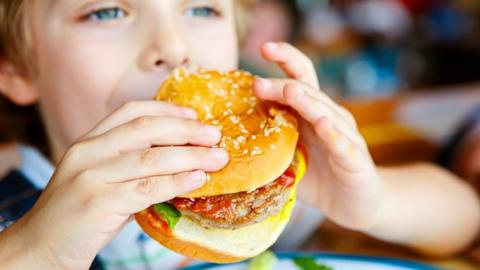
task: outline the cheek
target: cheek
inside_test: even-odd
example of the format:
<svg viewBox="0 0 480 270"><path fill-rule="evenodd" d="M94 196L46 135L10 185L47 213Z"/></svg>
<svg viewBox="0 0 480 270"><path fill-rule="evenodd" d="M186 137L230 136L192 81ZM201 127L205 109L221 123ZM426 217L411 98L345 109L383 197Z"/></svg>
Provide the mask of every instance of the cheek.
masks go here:
<svg viewBox="0 0 480 270"><path fill-rule="evenodd" d="M38 67L39 72L38 85L40 92L40 104L50 132L65 145L69 145L78 138L93 128L111 109L107 106L124 68L118 60L122 58L115 47L87 46L83 40L66 37L63 42L58 42L47 44L38 44Z"/></svg>

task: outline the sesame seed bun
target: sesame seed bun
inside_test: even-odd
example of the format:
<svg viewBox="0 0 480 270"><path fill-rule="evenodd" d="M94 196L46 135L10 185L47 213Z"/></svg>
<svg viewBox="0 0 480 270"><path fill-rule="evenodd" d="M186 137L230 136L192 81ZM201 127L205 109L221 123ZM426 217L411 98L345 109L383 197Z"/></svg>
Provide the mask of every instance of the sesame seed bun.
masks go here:
<svg viewBox="0 0 480 270"><path fill-rule="evenodd" d="M222 139L218 146L226 149L230 156L230 160L226 167L220 171L209 174L209 181L199 189L182 197L190 198L206 197L254 190L275 180L286 171L293 159L298 138L297 123L295 118L290 112L280 105L259 100L253 95L252 84L254 78L250 73L243 71L222 72L201 70L194 73L190 73L183 69L177 69L164 83L156 95L156 99L169 102L196 110L200 120L204 123L218 127L222 132Z"/></svg>

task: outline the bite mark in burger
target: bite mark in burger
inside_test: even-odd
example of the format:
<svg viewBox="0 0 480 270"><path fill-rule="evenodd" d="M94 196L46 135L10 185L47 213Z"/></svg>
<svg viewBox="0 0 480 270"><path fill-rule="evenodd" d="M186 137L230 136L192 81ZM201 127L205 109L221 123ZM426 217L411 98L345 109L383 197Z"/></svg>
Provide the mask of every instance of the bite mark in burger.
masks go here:
<svg viewBox="0 0 480 270"><path fill-rule="evenodd" d="M224 263L239 261L257 255L272 245L283 230L290 217L295 199L295 187L305 171L305 156L297 147L298 135L296 119L287 109L275 103L260 101L253 95L252 84L254 78L250 73L242 71L222 72L200 70L195 73L189 73L185 70L177 69L165 82L157 93L156 99L195 109L201 122L215 126L223 131L218 147L226 148L231 158L225 168L218 172L208 174L208 180L204 186L199 189L164 203L155 205L137 214L136 218L138 222L147 233L163 245L187 256L208 261Z"/></svg>

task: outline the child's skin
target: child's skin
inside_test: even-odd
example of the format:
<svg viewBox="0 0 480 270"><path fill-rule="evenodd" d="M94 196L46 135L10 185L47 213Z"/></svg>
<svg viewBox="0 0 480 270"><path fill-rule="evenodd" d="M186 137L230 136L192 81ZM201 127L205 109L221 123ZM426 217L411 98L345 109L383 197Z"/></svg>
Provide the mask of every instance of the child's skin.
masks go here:
<svg viewBox="0 0 480 270"><path fill-rule="evenodd" d="M228 155L223 150L210 148L220 139L220 132L195 121L194 111L159 102L131 100L149 100L172 69L179 66L222 70L237 69L237 41L233 11L233 0L164 1L140 0L107 1L67 0L36 0L34 4L31 27L34 50L31 60L38 73L28 77L11 63L0 62L0 88L5 96L19 104L39 103L49 134L56 171L35 207L9 229L1 233L0 244L2 267L25 269L87 268L99 250L114 237L135 212L197 188L205 182L205 172L220 170L228 161ZM283 43L269 43L261 48L265 59L280 66L290 79L257 79L253 85L257 97L287 104L301 117L302 142L310 152L309 169L299 191L301 199L315 206L335 222L350 229L359 230L379 238L406 245L433 255L445 255L460 251L474 238L480 223L479 202L473 191L450 174L432 166L418 165L395 169L376 168L350 114L320 91L319 84L310 60L295 48ZM100 14L91 12L106 8L111 10Z"/></svg>

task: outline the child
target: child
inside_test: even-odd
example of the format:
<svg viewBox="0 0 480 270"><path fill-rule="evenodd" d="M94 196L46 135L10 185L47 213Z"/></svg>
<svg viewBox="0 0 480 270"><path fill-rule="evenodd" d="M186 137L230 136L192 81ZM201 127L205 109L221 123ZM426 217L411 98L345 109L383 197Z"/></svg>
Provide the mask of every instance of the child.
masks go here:
<svg viewBox="0 0 480 270"><path fill-rule="evenodd" d="M125 228L130 231L132 214L147 207L198 188L205 182L205 173L221 169L228 161L227 152L212 147L220 138L219 130L197 123L194 111L159 102L148 101L171 70L177 67L229 70L237 67L237 33L234 13L243 2L234 0L170 1L5 0L0 3L0 25L2 57L0 68L0 88L4 96L18 105L37 103L47 130L50 147L50 160L56 165L53 176L38 180L30 179L30 186L39 187L42 181L50 180L33 208L0 235L0 261L5 269L84 269L89 267L99 251ZM401 168L376 168L350 114L322 93L310 61L299 51L285 43L267 43L261 48L265 59L279 65L287 75L289 79L257 79L254 84L255 93L260 98L286 104L299 113L302 142L310 152L309 170L299 189L300 198L320 211L333 221L352 230L359 230L378 238L408 246L430 255L447 255L460 251L471 242L478 230L480 210L478 200L473 190L448 173L430 165L418 164ZM43 160L28 149L22 149L26 158L45 165ZM31 175L49 175L44 165ZM176 267L165 260L160 263L164 268ZM2 181L8 184L14 177Z"/></svg>

